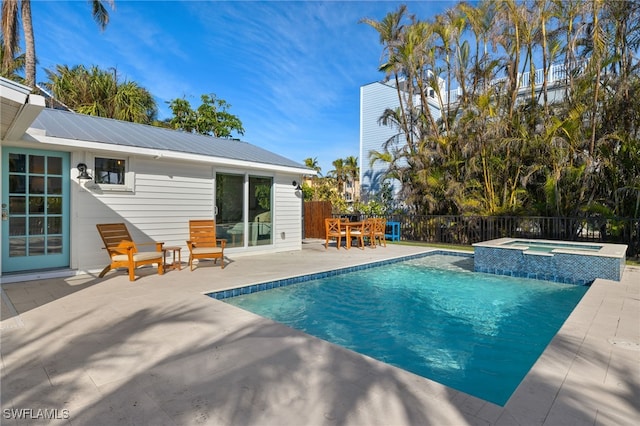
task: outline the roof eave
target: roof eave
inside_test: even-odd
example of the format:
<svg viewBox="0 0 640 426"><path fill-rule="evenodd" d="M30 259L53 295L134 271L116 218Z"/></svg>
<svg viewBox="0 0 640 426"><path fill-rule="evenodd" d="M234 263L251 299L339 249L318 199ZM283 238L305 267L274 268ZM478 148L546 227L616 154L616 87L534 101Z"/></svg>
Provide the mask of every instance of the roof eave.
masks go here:
<svg viewBox="0 0 640 426"><path fill-rule="evenodd" d="M130 155L146 156L153 159L159 159L161 158L206 163L214 165L222 165L226 167L232 167L256 169L267 171L280 172L293 174L310 175L317 174L313 170L302 167L296 167L234 159L222 157L155 149L151 148L136 147L99 142L83 141L71 139L53 137L44 135L40 129L28 129L25 135L30 141L78 150L113 152L121 152ZM82 142L82 146L77 145Z"/></svg>
<svg viewBox="0 0 640 426"><path fill-rule="evenodd" d="M39 95L31 94L31 88L1 77L0 78L0 108L3 112L1 121L0 136L0 140L19 140L27 129L42 110L45 105L44 97Z"/></svg>

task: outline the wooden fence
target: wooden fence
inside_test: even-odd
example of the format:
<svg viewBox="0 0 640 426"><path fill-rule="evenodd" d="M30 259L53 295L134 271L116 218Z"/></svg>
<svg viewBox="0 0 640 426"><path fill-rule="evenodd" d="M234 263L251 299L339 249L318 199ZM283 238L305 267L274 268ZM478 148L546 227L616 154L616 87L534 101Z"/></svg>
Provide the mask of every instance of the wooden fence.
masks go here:
<svg viewBox="0 0 640 426"><path fill-rule="evenodd" d="M325 238L325 228L324 219L332 217L332 206L330 201L308 201L303 204L304 232L304 238Z"/></svg>

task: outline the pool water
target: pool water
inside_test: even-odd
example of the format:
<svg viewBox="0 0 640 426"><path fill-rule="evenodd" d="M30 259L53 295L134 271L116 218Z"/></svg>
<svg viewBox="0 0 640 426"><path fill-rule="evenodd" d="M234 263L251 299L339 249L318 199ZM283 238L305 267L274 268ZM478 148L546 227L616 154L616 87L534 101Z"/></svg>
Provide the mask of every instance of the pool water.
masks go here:
<svg viewBox="0 0 640 426"><path fill-rule="evenodd" d="M226 299L225 302L293 327L312 335L500 405L505 403L585 293L589 287L471 272L474 259L444 255L434 255L421 258L358 271Z"/></svg>
<svg viewBox="0 0 640 426"><path fill-rule="evenodd" d="M596 252L601 250L603 246L593 245L584 245L564 243L552 243L536 241L522 240L515 240L501 245L506 246L527 246L530 250L551 253L555 249L565 249Z"/></svg>

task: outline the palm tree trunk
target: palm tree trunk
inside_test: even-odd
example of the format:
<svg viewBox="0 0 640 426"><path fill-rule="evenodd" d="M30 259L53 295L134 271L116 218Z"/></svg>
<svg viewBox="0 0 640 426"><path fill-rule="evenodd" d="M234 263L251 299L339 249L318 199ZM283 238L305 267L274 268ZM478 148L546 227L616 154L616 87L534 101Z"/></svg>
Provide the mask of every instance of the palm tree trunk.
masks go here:
<svg viewBox="0 0 640 426"><path fill-rule="evenodd" d="M13 63L19 46L18 17L18 0L2 0L2 20L3 58L2 65L3 75L13 68Z"/></svg>
<svg viewBox="0 0 640 426"><path fill-rule="evenodd" d="M600 82L601 74L603 49L600 45L604 44L600 32L601 30L599 24L600 0L593 0L592 12L593 14L593 29L592 38L593 46L592 59L595 63L595 85L593 97L593 102L591 114L591 138L589 148L589 153L592 157L595 149L597 121L598 112Z"/></svg>
<svg viewBox="0 0 640 426"><path fill-rule="evenodd" d="M30 0L22 0L21 5L21 17L25 41L25 81L26 85L34 88L36 83L36 63L35 44L31 13Z"/></svg>
<svg viewBox="0 0 640 426"><path fill-rule="evenodd" d="M548 16L548 2L545 0L540 5L540 11L541 41L543 80L542 84L543 104L545 120L549 113L548 102L548 74L549 70L548 63L548 59L549 55L547 43L547 31L546 27Z"/></svg>

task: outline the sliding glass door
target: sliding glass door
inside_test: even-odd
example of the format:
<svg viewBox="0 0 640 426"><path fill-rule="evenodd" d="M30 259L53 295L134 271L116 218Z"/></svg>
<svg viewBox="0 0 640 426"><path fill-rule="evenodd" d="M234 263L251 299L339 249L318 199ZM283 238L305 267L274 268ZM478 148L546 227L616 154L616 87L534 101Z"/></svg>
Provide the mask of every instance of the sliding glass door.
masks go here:
<svg viewBox="0 0 640 426"><path fill-rule="evenodd" d="M272 244L272 178L249 176L249 209L248 213L249 229L249 246L264 245Z"/></svg>
<svg viewBox="0 0 640 426"><path fill-rule="evenodd" d="M272 207L273 203L272 196L273 178L253 176L242 174L216 173L216 232L218 238L223 238L227 240L227 247L239 247L265 245L273 244L272 221Z"/></svg>
<svg viewBox="0 0 640 426"><path fill-rule="evenodd" d="M218 238L223 238L227 239L227 247L244 247L244 221L243 217L244 191L244 175L224 174L217 174L216 179L216 234Z"/></svg>

